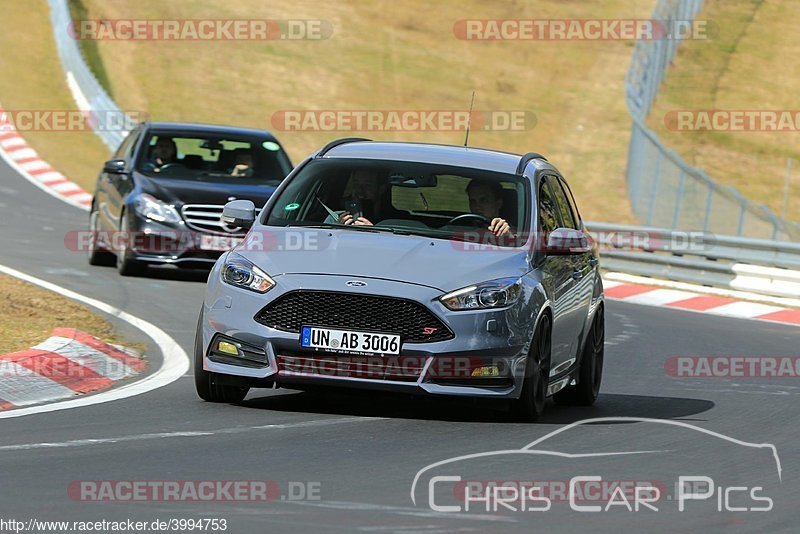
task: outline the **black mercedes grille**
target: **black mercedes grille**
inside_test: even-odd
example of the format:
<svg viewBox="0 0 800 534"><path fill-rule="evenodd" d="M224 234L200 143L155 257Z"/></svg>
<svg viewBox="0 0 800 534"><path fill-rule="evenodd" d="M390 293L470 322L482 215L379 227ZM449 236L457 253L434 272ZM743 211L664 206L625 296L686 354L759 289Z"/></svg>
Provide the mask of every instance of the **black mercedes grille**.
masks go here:
<svg viewBox="0 0 800 534"><path fill-rule="evenodd" d="M280 330L299 333L302 326L315 326L399 334L403 343L437 342L454 338L449 328L426 308L418 303L404 299L387 297L334 292L312 291L292 291L280 297L268 305L255 316L255 320L264 325Z"/></svg>

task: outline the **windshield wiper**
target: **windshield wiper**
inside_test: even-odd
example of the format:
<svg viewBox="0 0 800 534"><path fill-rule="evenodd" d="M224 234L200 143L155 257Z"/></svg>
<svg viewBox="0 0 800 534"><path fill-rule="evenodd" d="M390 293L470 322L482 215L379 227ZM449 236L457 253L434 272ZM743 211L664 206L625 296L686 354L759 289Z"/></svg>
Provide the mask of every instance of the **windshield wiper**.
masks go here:
<svg viewBox="0 0 800 534"><path fill-rule="evenodd" d="M333 223L314 223L308 224L296 223L286 224L286 227L316 228L355 230L359 231L378 232L380 231L372 226L358 225L348 225Z"/></svg>

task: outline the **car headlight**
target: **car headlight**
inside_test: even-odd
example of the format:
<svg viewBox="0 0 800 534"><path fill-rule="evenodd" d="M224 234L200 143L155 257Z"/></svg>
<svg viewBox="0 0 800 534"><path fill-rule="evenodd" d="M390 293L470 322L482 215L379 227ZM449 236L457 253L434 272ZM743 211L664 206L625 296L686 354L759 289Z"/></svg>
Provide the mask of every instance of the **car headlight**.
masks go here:
<svg viewBox="0 0 800 534"><path fill-rule="evenodd" d="M135 212L144 217L159 222L177 224L181 222L181 218L174 206L165 203L148 194L141 194L135 199L134 204Z"/></svg>
<svg viewBox="0 0 800 534"><path fill-rule="evenodd" d="M481 283L453 291L442 296L439 300L450 310L469 310L499 308L511 305L518 300L522 293L522 279L514 277L494 280Z"/></svg>
<svg viewBox="0 0 800 534"><path fill-rule="evenodd" d="M252 263L240 255L235 253L229 253L224 261L221 274L223 281L231 285L260 293L265 293L271 289L276 285L275 281L267 274Z"/></svg>

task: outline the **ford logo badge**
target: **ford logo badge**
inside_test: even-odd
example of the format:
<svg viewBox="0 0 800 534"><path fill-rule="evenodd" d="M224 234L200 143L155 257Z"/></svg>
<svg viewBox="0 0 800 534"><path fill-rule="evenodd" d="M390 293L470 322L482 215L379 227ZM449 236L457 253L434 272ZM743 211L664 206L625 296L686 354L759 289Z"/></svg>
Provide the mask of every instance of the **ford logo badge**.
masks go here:
<svg viewBox="0 0 800 534"><path fill-rule="evenodd" d="M367 283L362 281L355 280L351 280L346 282L346 286L351 287L363 287L367 285Z"/></svg>

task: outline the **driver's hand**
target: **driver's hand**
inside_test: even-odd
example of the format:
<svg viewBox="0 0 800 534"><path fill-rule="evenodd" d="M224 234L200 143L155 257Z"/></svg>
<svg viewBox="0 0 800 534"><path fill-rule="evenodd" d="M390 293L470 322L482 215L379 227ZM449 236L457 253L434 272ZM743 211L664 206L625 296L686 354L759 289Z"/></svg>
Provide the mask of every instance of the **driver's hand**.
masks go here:
<svg viewBox="0 0 800 534"><path fill-rule="evenodd" d="M342 224L346 225L350 225L354 224L353 215L348 212L344 212L339 218L339 223Z"/></svg>
<svg viewBox="0 0 800 534"><path fill-rule="evenodd" d="M352 224L358 225L373 226L373 223L365 217L361 216Z"/></svg>
<svg viewBox="0 0 800 534"><path fill-rule="evenodd" d="M238 164L233 167L231 174L233 176L244 176L249 168L248 165L244 164Z"/></svg>
<svg viewBox="0 0 800 534"><path fill-rule="evenodd" d="M494 235L498 237L506 235L510 233L510 227L506 220L498 217L492 220L488 228Z"/></svg>

